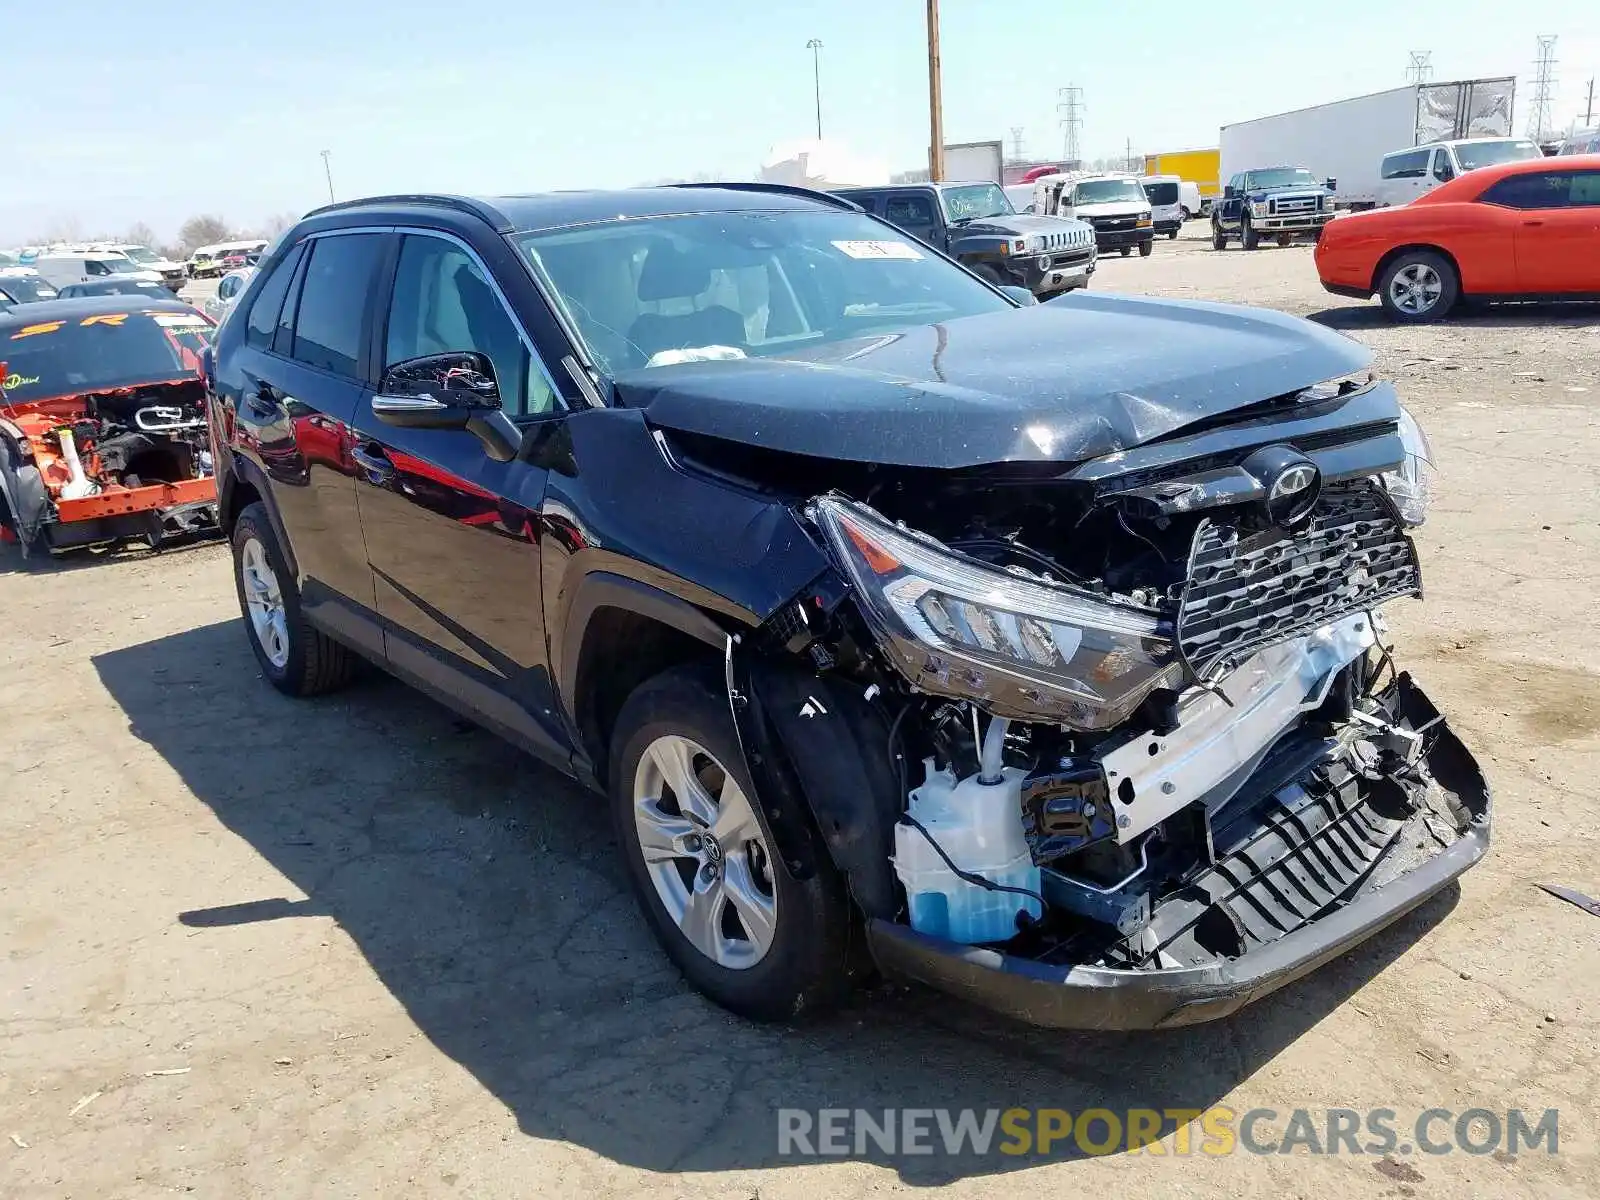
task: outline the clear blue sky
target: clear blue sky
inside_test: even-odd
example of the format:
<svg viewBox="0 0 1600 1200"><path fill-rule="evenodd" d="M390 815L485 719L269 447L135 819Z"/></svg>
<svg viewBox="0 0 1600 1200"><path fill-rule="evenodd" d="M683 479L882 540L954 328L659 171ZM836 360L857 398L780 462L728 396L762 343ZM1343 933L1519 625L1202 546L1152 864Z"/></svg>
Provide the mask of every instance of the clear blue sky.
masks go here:
<svg viewBox="0 0 1600 1200"><path fill-rule="evenodd" d="M169 238L187 215L214 211L239 227L325 200L320 149L329 148L339 197L411 189L487 192L627 184L708 170L748 178L773 143L809 134L813 125L809 37L821 38L824 132L898 169L924 162L928 113L922 0L815 0L807 6L746 0L419 3L415 0L298 0L129 3L124 0L3 1L4 88L0 246L54 230L119 232L141 220ZM1402 84L1409 50L1431 49L1436 79L1513 73L1519 76L1517 123L1525 123L1535 34L1560 34L1556 122L1581 113L1587 79L1600 72L1600 1L1338 0L1312 7L1284 3L1284 24L1241 25L1227 5L1060 0L942 0L946 140L1000 138L1020 124L1032 153L1060 154L1055 88L1073 81L1084 89L1086 154L1215 144L1219 124Z"/></svg>

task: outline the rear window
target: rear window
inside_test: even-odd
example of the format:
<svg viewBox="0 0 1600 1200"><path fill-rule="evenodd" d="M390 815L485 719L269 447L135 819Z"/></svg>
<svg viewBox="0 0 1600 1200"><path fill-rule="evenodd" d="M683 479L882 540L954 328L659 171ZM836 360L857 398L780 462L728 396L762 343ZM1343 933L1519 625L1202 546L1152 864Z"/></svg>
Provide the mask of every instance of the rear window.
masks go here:
<svg viewBox="0 0 1600 1200"><path fill-rule="evenodd" d="M199 356L209 341L213 326L196 312L135 310L9 324L0 334L0 361L6 364L5 378L0 383L7 404L17 404L80 392L106 390L174 379L198 372ZM13 310L14 317L28 310Z"/></svg>
<svg viewBox="0 0 1600 1200"><path fill-rule="evenodd" d="M1153 205L1174 205L1179 203L1179 186L1177 182L1159 182L1157 183L1145 183L1143 187L1149 202Z"/></svg>

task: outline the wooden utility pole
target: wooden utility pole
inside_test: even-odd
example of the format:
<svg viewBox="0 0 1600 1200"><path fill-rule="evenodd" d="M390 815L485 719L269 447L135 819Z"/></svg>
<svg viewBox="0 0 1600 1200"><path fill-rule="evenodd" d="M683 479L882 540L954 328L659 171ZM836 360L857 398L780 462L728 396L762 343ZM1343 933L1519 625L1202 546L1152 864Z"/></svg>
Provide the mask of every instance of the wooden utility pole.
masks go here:
<svg viewBox="0 0 1600 1200"><path fill-rule="evenodd" d="M1585 126L1592 125L1594 106L1594 99L1595 79L1592 77L1588 84L1588 95L1586 109Z"/></svg>
<svg viewBox="0 0 1600 1200"><path fill-rule="evenodd" d="M938 0L927 0L928 52L930 104L930 132L929 175L931 181L941 181L944 176L944 155L942 121L941 75L938 22Z"/></svg>

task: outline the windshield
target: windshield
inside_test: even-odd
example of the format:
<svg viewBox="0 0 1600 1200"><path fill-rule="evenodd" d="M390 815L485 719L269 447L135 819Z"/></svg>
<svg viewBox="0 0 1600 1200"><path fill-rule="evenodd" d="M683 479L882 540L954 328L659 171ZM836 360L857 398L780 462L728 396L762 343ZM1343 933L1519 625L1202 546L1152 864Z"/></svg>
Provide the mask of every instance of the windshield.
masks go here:
<svg viewBox="0 0 1600 1200"><path fill-rule="evenodd" d="M1173 205L1179 203L1179 188L1177 182L1170 182L1147 183L1143 185L1145 194L1152 205Z"/></svg>
<svg viewBox="0 0 1600 1200"><path fill-rule="evenodd" d="M1248 173L1246 180L1246 189L1264 189L1305 186L1310 187L1319 186L1319 182L1306 168L1279 168Z"/></svg>
<svg viewBox="0 0 1600 1200"><path fill-rule="evenodd" d="M591 357L607 374L680 362L767 356L1010 308L1009 302L972 276L891 227L856 212L807 211L697 214L600 223L576 229L521 235L516 240L585 343Z"/></svg>
<svg viewBox="0 0 1600 1200"><path fill-rule="evenodd" d="M980 184L942 189L940 194L947 220L952 223L1005 215L1015 215L1015 211L1001 187L994 184Z"/></svg>
<svg viewBox="0 0 1600 1200"><path fill-rule="evenodd" d="M0 267L15 266L18 260L14 254L6 251L0 251Z"/></svg>
<svg viewBox="0 0 1600 1200"><path fill-rule="evenodd" d="M6 404L17 404L85 391L97 391L180 378L198 372L199 356L209 341L212 325L198 313L129 311L96 314L80 318L17 324L14 319L0 332L0 360L7 368L3 385ZM13 319L29 311L20 307L10 314Z"/></svg>
<svg viewBox="0 0 1600 1200"><path fill-rule="evenodd" d="M138 264L125 257L112 257L96 260L107 269L108 274L127 274L136 272L142 269Z"/></svg>
<svg viewBox="0 0 1600 1200"><path fill-rule="evenodd" d="M1455 150L1463 170L1468 171L1502 163L1535 159L1543 156L1538 146L1531 141L1518 138L1456 145Z"/></svg>
<svg viewBox="0 0 1600 1200"><path fill-rule="evenodd" d="M159 261L159 257L148 248L140 246L124 248L123 253L136 263L147 263Z"/></svg>
<svg viewBox="0 0 1600 1200"><path fill-rule="evenodd" d="M1112 180L1092 180L1077 184L1074 191L1073 204L1079 205L1129 201L1146 203L1146 196L1138 184L1132 179L1116 179Z"/></svg>

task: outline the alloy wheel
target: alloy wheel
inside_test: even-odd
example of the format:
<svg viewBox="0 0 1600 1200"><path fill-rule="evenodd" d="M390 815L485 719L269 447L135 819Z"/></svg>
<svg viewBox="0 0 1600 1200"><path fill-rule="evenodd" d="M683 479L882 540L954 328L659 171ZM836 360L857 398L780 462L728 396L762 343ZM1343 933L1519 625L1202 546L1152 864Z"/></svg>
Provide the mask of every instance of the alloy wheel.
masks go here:
<svg viewBox="0 0 1600 1200"><path fill-rule="evenodd" d="M651 742L640 759L633 785L634 828L648 874L663 908L692 946L708 959L728 969L744 970L761 961L772 945L777 926L777 898L772 876L772 861L765 834L750 801L731 772L699 744L678 735L665 735Z"/></svg>
<svg viewBox="0 0 1600 1200"><path fill-rule="evenodd" d="M1396 272L1389 285L1389 297L1395 308L1410 315L1421 315L1431 310L1439 301L1444 285L1438 271L1426 263L1418 262L1407 265Z"/></svg>
<svg viewBox="0 0 1600 1200"><path fill-rule="evenodd" d="M281 671L287 664L291 652L281 589L261 540L251 537L241 547L240 566L246 609L257 641L271 665Z"/></svg>

